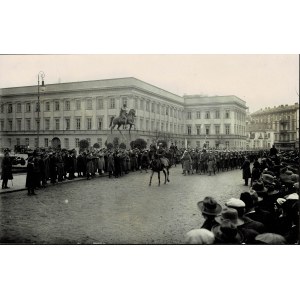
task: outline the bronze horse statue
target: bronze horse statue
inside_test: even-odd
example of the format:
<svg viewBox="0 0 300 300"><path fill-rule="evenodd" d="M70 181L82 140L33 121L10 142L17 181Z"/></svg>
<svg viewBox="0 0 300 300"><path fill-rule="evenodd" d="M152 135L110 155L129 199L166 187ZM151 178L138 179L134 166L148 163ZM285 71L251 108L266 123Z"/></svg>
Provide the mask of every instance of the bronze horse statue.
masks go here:
<svg viewBox="0 0 300 300"><path fill-rule="evenodd" d="M118 125L117 129L121 134L122 136L122 133L119 128L120 128L121 125L127 126L125 125L130 125L129 130L129 135L132 127L133 126L135 126L134 121L135 115L135 111L134 109L130 109L126 117L127 117L127 119L125 123L125 119L121 117L112 117L111 120L110 124L111 132L112 134L112 131L116 125Z"/></svg>

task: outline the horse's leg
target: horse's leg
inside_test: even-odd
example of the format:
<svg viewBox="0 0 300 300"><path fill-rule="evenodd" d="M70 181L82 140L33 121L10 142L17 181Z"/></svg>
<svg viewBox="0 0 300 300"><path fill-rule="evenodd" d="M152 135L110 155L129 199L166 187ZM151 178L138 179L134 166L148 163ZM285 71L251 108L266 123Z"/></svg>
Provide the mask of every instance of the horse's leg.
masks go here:
<svg viewBox="0 0 300 300"><path fill-rule="evenodd" d="M165 169L167 170L167 181L170 182L169 177L169 168Z"/></svg>
<svg viewBox="0 0 300 300"><path fill-rule="evenodd" d="M131 127L132 129L132 124L130 124L129 131L129 135L130 137Z"/></svg>
<svg viewBox="0 0 300 300"><path fill-rule="evenodd" d="M160 186L160 171L158 171L158 181L159 181L158 185Z"/></svg>
<svg viewBox="0 0 300 300"><path fill-rule="evenodd" d="M165 180L164 184L166 184L166 179L167 177L165 169L163 169L164 177L165 175Z"/></svg>
<svg viewBox="0 0 300 300"><path fill-rule="evenodd" d="M120 130L121 129L119 129L121 125L122 124L118 125L117 129L120 133L125 140L125 138L123 134Z"/></svg>
<svg viewBox="0 0 300 300"><path fill-rule="evenodd" d="M150 179L149 186L151 186L152 178L154 173L153 169L152 172L150 176Z"/></svg>

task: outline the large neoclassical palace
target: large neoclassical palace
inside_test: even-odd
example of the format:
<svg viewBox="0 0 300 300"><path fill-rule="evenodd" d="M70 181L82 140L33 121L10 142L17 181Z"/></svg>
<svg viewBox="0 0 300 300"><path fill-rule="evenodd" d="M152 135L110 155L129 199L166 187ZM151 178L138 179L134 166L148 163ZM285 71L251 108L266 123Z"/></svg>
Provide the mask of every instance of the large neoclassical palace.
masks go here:
<svg viewBox="0 0 300 300"><path fill-rule="evenodd" d="M148 146L159 139L163 139L180 147L202 147L205 142L210 147L245 149L246 145L246 136L245 129L247 108L245 101L235 96L221 96L205 97L198 95L190 95L180 96L132 77L102 80L49 84L40 96L40 101L38 106L38 86L25 86L0 89L0 140L1 148L6 147L13 149L15 145L24 145L33 148L37 146L43 147L56 146L69 149L78 148L80 139L87 139L91 145L99 143L102 148L111 135L109 128L111 117L118 115L123 104L127 104L128 109L134 108L136 112L135 127L132 131L132 136L142 138L147 141ZM118 133L114 129L114 134Z"/></svg>

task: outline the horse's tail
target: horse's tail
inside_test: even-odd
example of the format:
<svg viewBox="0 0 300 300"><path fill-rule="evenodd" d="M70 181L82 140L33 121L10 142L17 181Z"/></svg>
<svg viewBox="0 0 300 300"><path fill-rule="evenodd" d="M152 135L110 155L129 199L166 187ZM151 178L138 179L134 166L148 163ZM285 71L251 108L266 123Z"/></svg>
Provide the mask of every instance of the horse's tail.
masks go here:
<svg viewBox="0 0 300 300"><path fill-rule="evenodd" d="M114 116L111 117L109 128L110 127L112 126L113 119L114 121Z"/></svg>

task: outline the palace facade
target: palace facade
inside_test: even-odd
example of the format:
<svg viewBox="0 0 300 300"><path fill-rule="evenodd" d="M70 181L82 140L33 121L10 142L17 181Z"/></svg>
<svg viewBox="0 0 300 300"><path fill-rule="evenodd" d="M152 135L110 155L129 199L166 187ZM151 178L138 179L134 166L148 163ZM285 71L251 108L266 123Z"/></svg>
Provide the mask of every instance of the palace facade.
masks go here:
<svg viewBox="0 0 300 300"><path fill-rule="evenodd" d="M159 139L163 139L180 147L203 147L204 142L210 147L245 149L246 145L245 119L247 106L244 101L235 96L225 96L205 97L197 95L181 97L135 78L121 78L101 80L51 84L47 85L44 92L40 94L40 102L38 106L37 95L38 86L28 86L0 89L0 143L2 148L6 147L12 149L17 145L24 145L31 148L40 147L59 147L69 149L78 148L80 140L87 139L91 145L98 143L102 148L111 135L109 128L111 117L119 115L120 109L125 102L129 109L134 108L136 112L135 127L132 131L132 136L142 138L147 141L148 146ZM118 133L115 128L114 134Z"/></svg>

